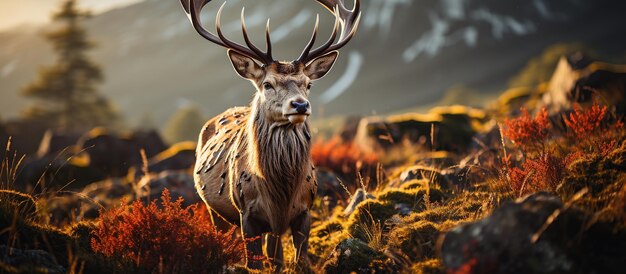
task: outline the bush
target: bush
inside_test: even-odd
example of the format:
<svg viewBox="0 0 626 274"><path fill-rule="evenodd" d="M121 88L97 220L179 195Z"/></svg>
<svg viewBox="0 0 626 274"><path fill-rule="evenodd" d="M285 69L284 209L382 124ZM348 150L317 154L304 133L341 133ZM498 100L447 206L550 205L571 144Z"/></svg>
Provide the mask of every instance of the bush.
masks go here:
<svg viewBox="0 0 626 274"><path fill-rule="evenodd" d="M147 207L138 201L128 205L124 205L101 213L100 223L92 234L91 245L94 251L109 257L118 256L132 260L136 265L151 271L157 271L167 273L206 273L221 272L225 266L239 262L245 255L243 241L236 238L233 229L225 233L218 232L207 217L205 206L193 205L182 209L183 198L172 202L167 188L161 195L161 209L153 200Z"/></svg>
<svg viewBox="0 0 626 274"><path fill-rule="evenodd" d="M541 109L533 119L526 109L522 107L521 111L522 115L516 118L510 119L506 118L504 122L505 126L502 131L503 135L515 143L523 147L530 148L534 147L535 148L543 146L543 142L548 136L551 126L550 121L548 118L548 114L545 108Z"/></svg>
<svg viewBox="0 0 626 274"><path fill-rule="evenodd" d="M364 152L352 142L348 142L342 141L340 137L334 137L327 141L318 141L313 144L311 150L312 161L318 166L327 168L338 174L343 174L346 179L356 178L356 174L359 172L364 172L366 176L371 175L369 171L373 171L374 164L379 160L376 154ZM353 175L355 177L347 177Z"/></svg>
<svg viewBox="0 0 626 274"><path fill-rule="evenodd" d="M542 153L535 158L528 159L522 164L522 168L512 167L509 172L510 185L512 189L521 196L538 191L544 190L551 191L555 191L558 185L562 180L564 176L566 168L566 161L549 153Z"/></svg>
<svg viewBox="0 0 626 274"><path fill-rule="evenodd" d="M569 128L577 139L587 139L590 134L594 134L599 129L604 118L606 114L607 108L606 106L601 106L595 102L592 106L584 110L577 104L574 105L574 111L570 113L569 117L563 117L565 125Z"/></svg>

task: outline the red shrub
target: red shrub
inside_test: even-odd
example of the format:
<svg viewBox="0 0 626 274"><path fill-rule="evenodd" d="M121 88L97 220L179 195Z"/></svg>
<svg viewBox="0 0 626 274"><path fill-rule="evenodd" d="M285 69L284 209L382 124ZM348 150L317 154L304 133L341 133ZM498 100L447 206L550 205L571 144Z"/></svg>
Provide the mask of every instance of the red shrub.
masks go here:
<svg viewBox="0 0 626 274"><path fill-rule="evenodd" d="M218 272L225 266L238 262L243 258L244 250L243 242L234 236L234 229L226 233L222 233L216 230L205 213L206 209L203 205L193 205L182 209L182 197L172 203L168 189L162 192L161 203L161 210L153 200L147 207L137 200L131 205L124 205L101 213L99 226L92 234L91 245L94 251L101 253L107 256L120 256L131 260L141 267L149 270L170 273L196 273Z"/></svg>
<svg viewBox="0 0 626 274"><path fill-rule="evenodd" d="M545 108L541 109L533 119L526 109L521 108L522 115L516 118L510 119L505 119L504 124L505 126L502 131L504 136L519 145L526 147L536 147L542 145L542 141L548 137L549 130L551 126L550 122L548 118L548 114Z"/></svg>
<svg viewBox="0 0 626 274"><path fill-rule="evenodd" d="M348 143L344 142L338 137L334 137L327 141L318 141L313 144L311 151L312 161L318 166L328 168L336 173L348 175L353 175L363 167L366 166L372 166L377 162L378 158L376 154L363 152L352 142Z"/></svg>
<svg viewBox="0 0 626 274"><path fill-rule="evenodd" d="M572 130L573 134L579 139L583 139L588 138L590 134L595 133L596 130L600 128L601 123L606 115L607 107L595 103L591 107L583 110L579 105L575 104L574 107L574 112L570 113L569 118L564 116L564 122L567 127Z"/></svg>
<svg viewBox="0 0 626 274"><path fill-rule="evenodd" d="M521 196L522 195L538 191L554 191L563 178L567 162L548 153L542 153L536 158L526 159L522 165L522 168L514 167L510 167L508 170L508 177L511 188L512 189Z"/></svg>

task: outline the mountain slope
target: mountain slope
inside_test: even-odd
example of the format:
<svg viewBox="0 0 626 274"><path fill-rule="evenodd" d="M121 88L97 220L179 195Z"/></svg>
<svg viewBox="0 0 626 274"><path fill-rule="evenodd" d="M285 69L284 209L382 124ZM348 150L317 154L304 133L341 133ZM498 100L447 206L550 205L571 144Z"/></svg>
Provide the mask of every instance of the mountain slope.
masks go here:
<svg viewBox="0 0 626 274"><path fill-rule="evenodd" d="M497 1L443 0L362 0L364 18L357 36L343 50L333 72L316 84L311 95L316 111L325 115L392 111L435 101L451 86L461 84L477 90L494 91L503 88L510 76L530 58L547 46L559 42L584 42L604 52L619 53L624 51L626 39L626 18L621 14L626 6L622 1L536 0ZM253 87L233 72L226 57L225 50L202 39L193 30L176 0L162 1L151 0L98 15L86 22L91 36L98 45L91 56L104 66L106 80L100 90L114 101L132 123L145 114L153 115L156 121L163 121L181 105L196 103L207 116L217 114L230 106L247 104L252 97ZM315 14L320 13L322 20L320 28L322 40L329 34L333 18L314 1L257 0L253 1L228 1L223 17L226 33L240 41L239 11L245 4L247 23L254 40L262 46L262 27L266 18L271 17L275 57L290 60L297 56L310 36ZM50 48L40 37L41 32L53 26L37 27L21 27L0 34L0 110L3 117L14 116L27 102L17 94L20 88L34 79L38 66L55 61ZM208 4L204 19L206 27L212 31L215 12L220 2Z"/></svg>

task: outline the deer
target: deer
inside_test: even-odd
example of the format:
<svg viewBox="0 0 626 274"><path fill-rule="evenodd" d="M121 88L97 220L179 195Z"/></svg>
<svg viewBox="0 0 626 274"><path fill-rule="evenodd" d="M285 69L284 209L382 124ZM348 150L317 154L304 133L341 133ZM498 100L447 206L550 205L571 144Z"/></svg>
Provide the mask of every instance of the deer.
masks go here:
<svg viewBox="0 0 626 274"><path fill-rule="evenodd" d="M348 10L342 0L316 0L324 7L331 12L335 19L333 31L326 42L314 48L319 25L318 13L311 37L298 58L293 61L277 61L272 57L269 18L265 27L266 50L263 51L253 44L248 36L244 17L245 6L241 12L241 29L245 46L225 37L220 26L223 3L216 14L216 35L204 28L200 19L201 10L212 0L181 0L182 6L195 30L205 39L227 49L227 55L236 73L251 82L255 89L254 97L249 106L231 108L206 122L199 133L194 171L195 188L209 211L214 225L218 218L240 227L243 239L259 239L245 242L246 266L252 269L263 269L263 262L251 258L263 257L263 244L269 261L278 271L284 266L281 236L290 230L298 262L310 263L307 251L311 220L310 212L317 188L317 181L310 153L311 143L311 133L308 118L313 111L308 98L313 81L320 79L330 71L338 56L338 50L347 44L356 33L361 14L359 0L355 0L353 8Z"/></svg>

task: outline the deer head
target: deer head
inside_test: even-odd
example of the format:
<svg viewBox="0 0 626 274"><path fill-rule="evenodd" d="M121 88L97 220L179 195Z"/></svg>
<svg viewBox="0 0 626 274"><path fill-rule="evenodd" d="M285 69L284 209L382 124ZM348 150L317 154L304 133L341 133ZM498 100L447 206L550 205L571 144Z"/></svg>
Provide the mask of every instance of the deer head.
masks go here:
<svg viewBox="0 0 626 274"><path fill-rule="evenodd" d="M359 0L355 0L354 8L350 10L346 8L342 0L316 0L333 13L335 20L333 31L329 39L317 48L313 49L317 35L319 20L319 15L317 16L312 36L299 57L292 62L277 61L272 58L270 32L268 19L265 30L266 44L266 51L262 51L251 42L248 36L244 17L245 7L241 12L242 31L245 46L226 38L221 30L220 23L221 13L225 3L220 8L216 17L216 35L206 30L200 22L200 11L212 0L180 0L193 26L200 35L210 41L228 49L227 54L236 72L242 77L251 81L257 90L253 105L270 123L297 125L303 123L311 113L311 106L308 97L312 81L322 78L332 67L338 55L337 50L344 46L355 35L360 17L360 5Z"/></svg>

